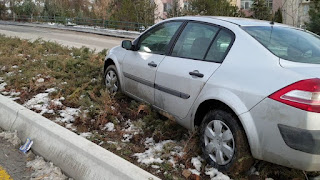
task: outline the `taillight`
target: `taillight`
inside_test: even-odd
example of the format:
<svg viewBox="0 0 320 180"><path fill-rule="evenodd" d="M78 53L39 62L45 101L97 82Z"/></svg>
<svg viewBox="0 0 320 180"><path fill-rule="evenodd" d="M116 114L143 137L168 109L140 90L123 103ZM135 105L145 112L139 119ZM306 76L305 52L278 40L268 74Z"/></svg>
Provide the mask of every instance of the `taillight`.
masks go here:
<svg viewBox="0 0 320 180"><path fill-rule="evenodd" d="M269 98L300 109L312 112L315 112L320 113L320 79L309 79L305 80L299 81L284 88L280 90L269 96Z"/></svg>

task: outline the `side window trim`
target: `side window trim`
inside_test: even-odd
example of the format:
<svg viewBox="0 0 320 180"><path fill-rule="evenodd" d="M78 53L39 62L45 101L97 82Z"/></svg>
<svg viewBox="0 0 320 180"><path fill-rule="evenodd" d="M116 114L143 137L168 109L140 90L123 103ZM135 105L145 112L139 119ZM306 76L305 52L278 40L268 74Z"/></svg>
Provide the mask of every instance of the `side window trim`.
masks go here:
<svg viewBox="0 0 320 180"><path fill-rule="evenodd" d="M167 54L167 56L181 58L192 60L201 61L203 61L215 63L219 63L221 64L224 60L226 56L227 56L235 41L236 37L234 32L227 28L219 25L207 22L198 21L192 20L186 20L180 27L181 29L179 33L175 38L173 44L171 44L170 49L170 50ZM204 58L202 59L194 59L182 57L174 56L172 56L172 51L178 40L185 28L188 23L193 23L191 22L196 23L203 24L212 26L220 28L219 29L217 33L216 33L207 50ZM232 40L221 62L217 62L206 60L205 60L212 45L218 36L222 29L223 30L230 32L232 36Z"/></svg>
<svg viewBox="0 0 320 180"><path fill-rule="evenodd" d="M183 21L183 22L174 35L170 41L168 45L168 47L166 51L166 55L169 56L167 55L171 55L173 49L178 39L188 23L188 21Z"/></svg>
<svg viewBox="0 0 320 180"><path fill-rule="evenodd" d="M229 45L229 46L226 51L223 57L222 56L222 60L221 62L217 62L208 60L204 60L204 61L218 63L223 63L223 62L231 49L235 41L236 37L234 32L226 28L222 27L222 28L219 32L220 33L223 28L223 30L226 31L232 35L232 39ZM211 47L212 46L210 46L207 53L208 53ZM206 59L208 54L206 54L205 59ZM214 37L217 38L217 37L218 36ZM213 43L215 40L212 42Z"/></svg>
<svg viewBox="0 0 320 180"><path fill-rule="evenodd" d="M186 22L186 20L173 20L169 21L166 21L158 24L152 27L139 36L134 42L135 43L133 43L135 47L135 51L138 51L139 45L140 47L141 39L142 37L151 31L160 26L167 23L177 22L181 22L182 23L169 42L168 47L164 54L159 54L162 55L168 55L167 52L168 54L168 49L170 49L172 44L171 45L172 39L174 39L177 35L180 30L181 32L181 28L183 28Z"/></svg>
<svg viewBox="0 0 320 180"><path fill-rule="evenodd" d="M172 39L172 40L169 45L170 45L168 49L167 56L171 56L173 49L178 40L185 28L189 22L190 21L185 20L187 21L184 21L184 22L179 29Z"/></svg>
<svg viewBox="0 0 320 180"><path fill-rule="evenodd" d="M206 61L206 56L207 58L208 53L210 50L213 44L218 36L222 29L221 26L215 35L212 41L211 41L209 46L207 50L203 59L203 61Z"/></svg>

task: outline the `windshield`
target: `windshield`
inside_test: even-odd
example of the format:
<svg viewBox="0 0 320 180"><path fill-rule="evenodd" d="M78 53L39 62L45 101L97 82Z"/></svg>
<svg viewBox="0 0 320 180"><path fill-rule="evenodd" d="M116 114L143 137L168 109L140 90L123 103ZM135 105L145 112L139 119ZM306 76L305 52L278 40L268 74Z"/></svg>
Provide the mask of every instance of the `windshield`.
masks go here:
<svg viewBox="0 0 320 180"><path fill-rule="evenodd" d="M249 27L242 27L247 32L263 45L274 54L279 57L291 61L305 63L320 64L320 37L314 34L300 30L285 27L261 26L253 26Z"/></svg>

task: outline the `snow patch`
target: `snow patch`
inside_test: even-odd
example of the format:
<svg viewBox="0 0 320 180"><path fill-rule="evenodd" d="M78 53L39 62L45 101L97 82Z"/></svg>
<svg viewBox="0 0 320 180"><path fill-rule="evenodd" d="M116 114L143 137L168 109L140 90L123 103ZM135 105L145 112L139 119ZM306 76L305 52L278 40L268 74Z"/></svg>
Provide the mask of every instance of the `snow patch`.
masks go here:
<svg viewBox="0 0 320 180"><path fill-rule="evenodd" d="M159 169L161 167L157 165L151 165L151 167L155 169Z"/></svg>
<svg viewBox="0 0 320 180"><path fill-rule="evenodd" d="M42 78L38 78L40 79L37 79L38 84L39 83L43 83L45 80Z"/></svg>
<svg viewBox="0 0 320 180"><path fill-rule="evenodd" d="M61 118L58 118L55 120L63 122L70 123L75 121L75 116L78 116L80 111L80 109L72 108L68 107L67 106L65 110L61 110L59 111Z"/></svg>
<svg viewBox="0 0 320 180"><path fill-rule="evenodd" d="M107 141L108 144L119 144L117 142L111 141Z"/></svg>
<svg viewBox="0 0 320 180"><path fill-rule="evenodd" d="M200 172L201 170L202 163L203 159L199 156L197 157L193 157L191 160L191 162L196 169L196 170Z"/></svg>
<svg viewBox="0 0 320 180"><path fill-rule="evenodd" d="M6 86L7 86L7 83L5 82L3 83L1 83L0 86L0 92L4 91Z"/></svg>
<svg viewBox="0 0 320 180"><path fill-rule="evenodd" d="M133 124L130 119L126 121L125 124L125 129L123 129L123 131L133 133L135 135L140 133L141 129L140 129Z"/></svg>
<svg viewBox="0 0 320 180"><path fill-rule="evenodd" d="M7 71L6 76L10 77L14 75L14 72L8 72Z"/></svg>
<svg viewBox="0 0 320 180"><path fill-rule="evenodd" d="M73 27L77 28L81 28L86 29L97 30L104 31L112 33L123 33L121 34L125 33L124 34L129 32L130 33L138 35L142 34L136 31L119 30L109 29L105 29L101 27L86 26L84 25L77 25Z"/></svg>
<svg viewBox="0 0 320 180"><path fill-rule="evenodd" d="M17 131L13 132L1 132L0 134L0 138L3 138L9 142L13 145L15 146L19 146L21 144L21 140L19 139L17 135Z"/></svg>
<svg viewBox="0 0 320 180"><path fill-rule="evenodd" d="M67 124L64 126L68 129L73 130L71 131L76 131L78 129L74 126L73 125L72 123L68 124Z"/></svg>
<svg viewBox="0 0 320 180"><path fill-rule="evenodd" d="M53 113L53 111L48 109L49 107L49 93L42 93L38 94L34 97L28 101L22 106L24 106L30 109L34 109L41 112L40 113L42 116L45 113Z"/></svg>
<svg viewBox="0 0 320 180"><path fill-rule="evenodd" d="M49 109L53 107L50 106L60 107L64 107L60 100L64 100L64 97L57 99L50 100L49 95L51 93L56 91L55 87L47 90L43 93L38 94L34 97L25 103L24 106L30 109L34 109L41 112L39 113L42 115L46 113L53 114L55 110ZM65 107L65 109L57 111L59 116L55 121L59 121L63 122L70 123L75 121L75 116L78 116L80 112L80 109L75 108Z"/></svg>
<svg viewBox="0 0 320 180"><path fill-rule="evenodd" d="M115 131L115 127L113 123L111 122L108 123L104 125L106 126L102 129L104 130L108 130L107 131L111 132Z"/></svg>
<svg viewBox="0 0 320 180"><path fill-rule="evenodd" d="M133 135L131 134L124 134L123 137L122 142L130 142L131 138L132 140Z"/></svg>
<svg viewBox="0 0 320 180"><path fill-rule="evenodd" d="M21 93L20 92L16 92L13 88L10 92L2 92L3 95L7 96L12 100L14 101L20 99L20 97L19 97Z"/></svg>
<svg viewBox="0 0 320 180"><path fill-rule="evenodd" d="M172 143L174 144L175 142L171 140L162 141L156 144L153 138L146 138L145 145L146 151L142 153L136 153L132 156L137 157L139 163L148 165L156 163L162 163L165 161L171 162L174 166L175 164L175 162L173 156L179 155L177 156L183 155L183 152L179 152L184 148L177 146L173 147L173 149L170 153L168 158L167 156L167 154L163 154L166 152L162 150L164 149L164 148L167 144ZM162 158L165 157L168 159L166 159Z"/></svg>
<svg viewBox="0 0 320 180"><path fill-rule="evenodd" d="M80 133L80 136L84 138L89 138L93 135L92 134L91 132L87 132L83 133Z"/></svg>
<svg viewBox="0 0 320 180"><path fill-rule="evenodd" d="M49 89L48 89L44 92L48 93L51 93L57 91L57 89L55 88L51 88Z"/></svg>
<svg viewBox="0 0 320 180"><path fill-rule="evenodd" d="M55 106L60 107L64 105L60 102L61 98L59 99L55 99L51 100L51 104Z"/></svg>
<svg viewBox="0 0 320 180"><path fill-rule="evenodd" d="M33 177L30 179L34 179L52 180L63 180L68 179L62 172L61 169L55 166L54 166L52 162L45 162L43 158L38 156L33 161L27 162L27 167L32 169L34 171L31 176ZM71 178L69 179L70 180Z"/></svg>
<svg viewBox="0 0 320 180"><path fill-rule="evenodd" d="M201 174L198 170L189 168L188 170L193 174L200 176L200 174Z"/></svg>
<svg viewBox="0 0 320 180"><path fill-rule="evenodd" d="M13 90L12 91L11 89L10 94L11 97L18 96L22 93L18 92L17 92Z"/></svg>
<svg viewBox="0 0 320 180"><path fill-rule="evenodd" d="M53 114L55 110L50 109L50 106L62 107L63 105L60 100L64 100L64 97L57 99L50 100L49 95L51 93L56 91L55 87L47 90L43 93L38 94L34 97L25 103L24 106L30 109L34 109L41 112L39 113L42 115L46 113ZM75 108L65 107L65 109L57 111L59 116L55 121L59 121L68 123L76 121L75 120L75 116L78 116L80 112L80 109Z"/></svg>
<svg viewBox="0 0 320 180"><path fill-rule="evenodd" d="M209 176L210 176L211 180L230 180L230 177L227 176L217 170L218 169L212 168L206 168L205 174Z"/></svg>
<svg viewBox="0 0 320 180"><path fill-rule="evenodd" d="M137 127L132 123L130 119L126 121L124 127L126 127L121 130L125 132L125 134L123 136L122 142L130 142L131 138L132 140L133 135L139 134L141 131L141 129Z"/></svg>

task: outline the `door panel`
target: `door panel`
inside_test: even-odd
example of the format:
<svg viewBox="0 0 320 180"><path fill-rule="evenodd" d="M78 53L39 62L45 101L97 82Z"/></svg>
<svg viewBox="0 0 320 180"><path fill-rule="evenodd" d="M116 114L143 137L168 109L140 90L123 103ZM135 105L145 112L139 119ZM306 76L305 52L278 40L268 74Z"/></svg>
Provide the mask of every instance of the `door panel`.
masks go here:
<svg viewBox="0 0 320 180"><path fill-rule="evenodd" d="M203 23L189 22L185 27L174 46L171 55L172 57L168 56L164 58L157 71L155 83L155 105L160 108L181 119L186 117L191 107L207 81L220 66L227 53L231 46L234 39L233 35L220 27Z"/></svg>
<svg viewBox="0 0 320 180"><path fill-rule="evenodd" d="M164 55L160 55L143 52L129 51L125 57L125 62L123 66L124 81L125 87L125 91L149 103L154 104L154 83L157 67L147 65L152 62L158 66L165 57Z"/></svg>
<svg viewBox="0 0 320 180"><path fill-rule="evenodd" d="M207 62L174 57L166 57L162 62L158 69L155 84L156 89L155 92L155 105L160 108L180 118L184 118L187 114L205 84L214 71L219 68L221 64L217 63ZM204 76L202 78L194 75L190 75L191 72L195 72L195 74L201 74Z"/></svg>
<svg viewBox="0 0 320 180"><path fill-rule="evenodd" d="M155 79L156 71L158 67L164 58L172 38L175 34L183 22L179 21L173 21L171 22L167 22L154 27L140 37L137 46L137 51L127 51L127 52L124 58L123 71L124 77L124 88L126 92L134 96L151 104L154 104L154 83Z"/></svg>

